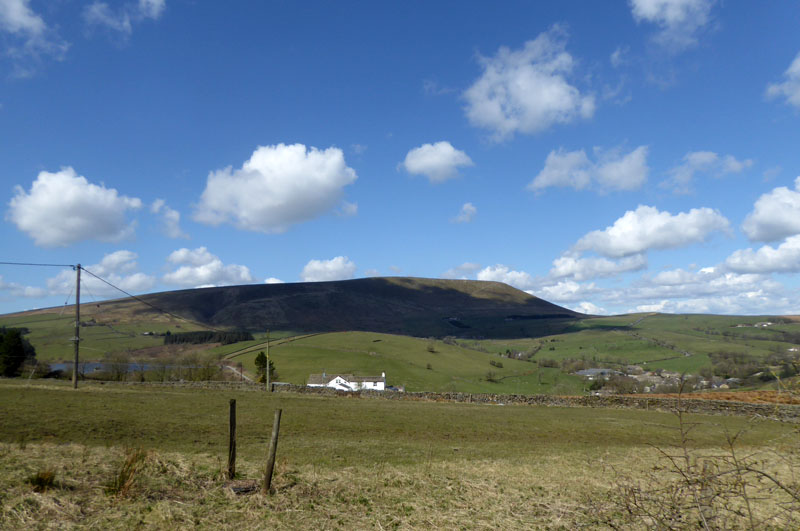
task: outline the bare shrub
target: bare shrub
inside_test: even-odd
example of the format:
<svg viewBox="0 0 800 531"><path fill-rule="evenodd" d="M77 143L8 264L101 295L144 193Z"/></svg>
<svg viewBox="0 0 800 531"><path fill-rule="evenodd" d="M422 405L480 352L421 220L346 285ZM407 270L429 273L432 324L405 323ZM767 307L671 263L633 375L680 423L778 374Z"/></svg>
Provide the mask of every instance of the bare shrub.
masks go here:
<svg viewBox="0 0 800 531"><path fill-rule="evenodd" d="M606 523L613 528L624 528L628 525L638 525L658 529L746 529L753 530L769 528L787 529L800 527L800 428L796 429L792 441L778 441L771 451L748 452L740 447L739 440L743 432L726 433L725 441L720 441L721 450L712 452L694 447L690 434L695 423L688 422L679 397L675 412L678 422L679 442L671 448L655 447L660 457L658 464L648 473L638 477L631 477L616 471L616 484L610 495L612 510L607 513Z"/></svg>

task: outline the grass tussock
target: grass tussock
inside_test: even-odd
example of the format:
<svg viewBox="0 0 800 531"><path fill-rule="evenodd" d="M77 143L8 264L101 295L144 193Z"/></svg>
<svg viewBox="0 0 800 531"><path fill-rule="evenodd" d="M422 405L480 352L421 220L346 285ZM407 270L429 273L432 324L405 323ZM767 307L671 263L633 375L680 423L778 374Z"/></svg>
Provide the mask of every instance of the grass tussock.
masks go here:
<svg viewBox="0 0 800 531"><path fill-rule="evenodd" d="M105 491L107 494L122 497L128 495L132 488L137 475L141 469L147 457L147 452L139 448L130 448L125 451L125 457L113 478L107 485Z"/></svg>
<svg viewBox="0 0 800 531"><path fill-rule="evenodd" d="M45 469L37 472L28 478L28 483L32 486L34 491L39 493L47 491L49 489L54 487L55 483L55 472L51 469Z"/></svg>

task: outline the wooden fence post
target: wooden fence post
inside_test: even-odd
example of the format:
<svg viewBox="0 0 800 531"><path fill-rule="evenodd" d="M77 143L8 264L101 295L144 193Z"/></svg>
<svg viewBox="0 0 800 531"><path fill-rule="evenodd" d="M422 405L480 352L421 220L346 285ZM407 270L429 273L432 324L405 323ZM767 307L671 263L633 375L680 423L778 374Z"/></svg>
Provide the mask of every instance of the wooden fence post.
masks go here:
<svg viewBox="0 0 800 531"><path fill-rule="evenodd" d="M229 480L233 480L235 476L236 446L236 399L230 399L229 408L229 439L228 462L228 467L227 474Z"/></svg>
<svg viewBox="0 0 800 531"><path fill-rule="evenodd" d="M267 462L262 489L263 494L269 494L273 473L277 447L282 409L277 409L275 413L269 449L268 453Z"/></svg>

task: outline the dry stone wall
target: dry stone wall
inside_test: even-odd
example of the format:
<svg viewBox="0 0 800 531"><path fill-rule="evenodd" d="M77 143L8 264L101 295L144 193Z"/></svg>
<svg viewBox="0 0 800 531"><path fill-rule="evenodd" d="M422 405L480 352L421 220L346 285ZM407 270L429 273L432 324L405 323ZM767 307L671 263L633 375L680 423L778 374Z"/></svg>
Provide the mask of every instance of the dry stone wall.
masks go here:
<svg viewBox="0 0 800 531"><path fill-rule="evenodd" d="M289 385L273 386L273 392L290 392L294 393L357 398L368 398L392 400L410 400L505 405L524 405L562 407L580 407L641 409L663 411L676 411L679 407L684 411L691 413L719 415L733 415L768 418L789 422L800 422L800 406L795 405L759 404L729 401L683 398L684 399L618 395L608 396L570 396L481 394L450 392L441 393L425 392L362 391L356 392L338 391L330 388Z"/></svg>

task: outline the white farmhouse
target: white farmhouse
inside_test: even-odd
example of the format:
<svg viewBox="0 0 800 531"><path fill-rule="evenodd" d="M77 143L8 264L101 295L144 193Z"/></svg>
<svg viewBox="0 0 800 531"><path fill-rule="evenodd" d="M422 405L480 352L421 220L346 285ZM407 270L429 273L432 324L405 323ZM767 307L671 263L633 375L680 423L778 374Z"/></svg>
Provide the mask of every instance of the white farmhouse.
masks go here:
<svg viewBox="0 0 800 531"><path fill-rule="evenodd" d="M339 390L346 391L373 390L384 391L386 378L384 371L379 377L373 376L358 377L351 374L335 374L329 375L325 373L319 374L311 374L308 379L307 386L312 387L328 387Z"/></svg>

